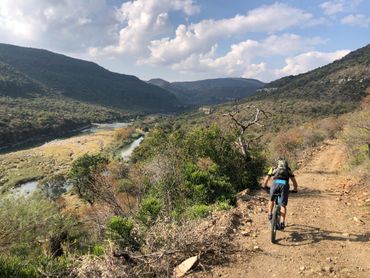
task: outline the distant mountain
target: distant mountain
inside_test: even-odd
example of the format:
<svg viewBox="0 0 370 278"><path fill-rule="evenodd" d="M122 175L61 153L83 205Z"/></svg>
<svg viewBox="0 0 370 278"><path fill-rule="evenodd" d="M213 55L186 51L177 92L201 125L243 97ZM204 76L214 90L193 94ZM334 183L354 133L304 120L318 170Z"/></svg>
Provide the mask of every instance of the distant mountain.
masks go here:
<svg viewBox="0 0 370 278"><path fill-rule="evenodd" d="M152 79L147 82L156 85L173 93L183 103L195 105L216 104L238 99L243 98L252 94L258 89L264 86L264 83L254 79L234 78L221 78L217 79L210 79L197 81L181 82L173 82L171 83L162 79Z"/></svg>
<svg viewBox="0 0 370 278"><path fill-rule="evenodd" d="M93 63L50 52L45 50L21 47L4 44L0 44L0 148L7 147L26 141L36 141L42 138L52 138L65 134L94 122L102 122L120 120L126 120L130 117L143 113L175 111L180 103L173 94L157 86L149 84L135 77L111 72Z"/></svg>
<svg viewBox="0 0 370 278"><path fill-rule="evenodd" d="M76 59L44 50L38 49L21 47L5 44L0 44L0 62L9 66L18 72L39 83L51 90L69 98L95 104L133 111L159 112L172 111L176 109L177 101L176 97L168 91L140 80L134 76L115 73L109 71L94 63Z"/></svg>

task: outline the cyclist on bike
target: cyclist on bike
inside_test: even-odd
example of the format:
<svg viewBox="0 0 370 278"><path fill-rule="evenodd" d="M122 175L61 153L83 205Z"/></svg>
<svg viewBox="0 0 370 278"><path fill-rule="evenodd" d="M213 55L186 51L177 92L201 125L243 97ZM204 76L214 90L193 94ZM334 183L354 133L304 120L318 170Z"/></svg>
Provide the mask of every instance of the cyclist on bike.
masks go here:
<svg viewBox="0 0 370 278"><path fill-rule="evenodd" d="M281 210L280 229L285 229L285 219L286 217L289 191L289 179L292 180L294 189L292 192L297 192L298 185L296 180L292 171L288 165L288 163L285 159L279 158L277 161L276 166L270 168L268 174L265 179L263 186L264 189L268 189L267 188L268 183L272 176L273 178L273 182L270 189L270 198L268 206L268 219L271 220L272 218L272 212L274 204L274 194L277 193L281 194Z"/></svg>

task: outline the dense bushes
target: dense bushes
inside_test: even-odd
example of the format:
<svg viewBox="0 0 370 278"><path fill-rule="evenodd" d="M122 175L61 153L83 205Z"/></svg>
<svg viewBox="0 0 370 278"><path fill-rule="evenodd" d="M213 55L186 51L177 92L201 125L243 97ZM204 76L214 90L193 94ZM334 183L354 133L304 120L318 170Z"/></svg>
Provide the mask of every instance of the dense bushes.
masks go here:
<svg viewBox="0 0 370 278"><path fill-rule="evenodd" d="M138 215L140 220L146 223L154 221L159 214L168 217L196 216L204 215L217 203L229 204L234 202L235 194L240 190L257 185L258 179L263 173L264 162L259 155L258 151L252 149L252 160L247 164L240 151L235 144L236 136L231 132L224 131L215 125L210 127L198 127L186 130L166 125L155 129L135 152L133 159L136 163L133 167L133 172L140 170L141 176L135 175L133 182L138 187L143 187L143 199Z"/></svg>

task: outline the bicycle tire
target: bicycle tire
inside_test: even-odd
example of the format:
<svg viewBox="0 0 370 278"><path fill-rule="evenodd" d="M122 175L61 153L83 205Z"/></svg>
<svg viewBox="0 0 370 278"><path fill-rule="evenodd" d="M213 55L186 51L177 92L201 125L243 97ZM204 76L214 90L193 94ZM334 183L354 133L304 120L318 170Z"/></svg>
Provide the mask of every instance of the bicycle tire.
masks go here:
<svg viewBox="0 0 370 278"><path fill-rule="evenodd" d="M279 216L278 210L277 206L274 211L271 223L271 241L272 243L276 243L276 235L277 227L279 219L278 220Z"/></svg>

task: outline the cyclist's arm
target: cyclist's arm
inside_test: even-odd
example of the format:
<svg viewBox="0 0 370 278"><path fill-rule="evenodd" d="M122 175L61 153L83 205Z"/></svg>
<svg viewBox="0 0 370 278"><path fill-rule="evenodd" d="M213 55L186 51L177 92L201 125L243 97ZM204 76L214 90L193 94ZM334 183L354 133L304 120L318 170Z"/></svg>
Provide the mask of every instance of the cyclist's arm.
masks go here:
<svg viewBox="0 0 370 278"><path fill-rule="evenodd" d="M267 175L264 182L263 187L264 188L266 188L268 185L269 179L270 181L271 176Z"/></svg>
<svg viewBox="0 0 370 278"><path fill-rule="evenodd" d="M294 176L289 178L291 179L291 180L293 184L294 190L295 191L297 191L298 185L298 184Z"/></svg>

